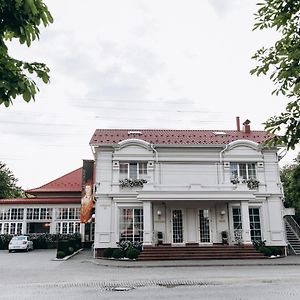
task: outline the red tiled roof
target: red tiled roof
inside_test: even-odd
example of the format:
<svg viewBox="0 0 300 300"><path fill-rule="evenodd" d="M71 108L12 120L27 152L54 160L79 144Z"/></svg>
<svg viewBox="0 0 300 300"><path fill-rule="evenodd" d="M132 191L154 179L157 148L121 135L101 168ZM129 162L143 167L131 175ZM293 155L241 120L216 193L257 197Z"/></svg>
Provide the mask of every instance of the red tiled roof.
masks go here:
<svg viewBox="0 0 300 300"><path fill-rule="evenodd" d="M263 131L252 131L248 134L242 131L230 130L169 130L147 129L97 129L92 137L90 141L90 145L110 145L119 143L120 141L132 138L144 140L145 141L157 145L220 145L229 143L237 140L244 139L252 141L260 144L271 138L273 135Z"/></svg>
<svg viewBox="0 0 300 300"><path fill-rule="evenodd" d="M15 204L73 204L80 204L81 202L81 198L79 197L66 198L60 197L62 198L24 198L4 199L0 199L0 204L10 204L8 205Z"/></svg>
<svg viewBox="0 0 300 300"><path fill-rule="evenodd" d="M40 187L28 190L26 192L30 194L34 194L42 192L81 192L82 190L82 167L80 168L75 170L46 184Z"/></svg>

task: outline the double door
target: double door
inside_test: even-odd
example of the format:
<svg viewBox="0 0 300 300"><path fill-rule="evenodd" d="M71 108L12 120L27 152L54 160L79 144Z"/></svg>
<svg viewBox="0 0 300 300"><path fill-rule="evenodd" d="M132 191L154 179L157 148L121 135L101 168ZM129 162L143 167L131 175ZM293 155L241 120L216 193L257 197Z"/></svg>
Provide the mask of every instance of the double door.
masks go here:
<svg viewBox="0 0 300 300"><path fill-rule="evenodd" d="M197 209L197 218L196 223L197 228L188 228L188 230L197 230L198 239L199 243L211 243L210 222L210 218L209 209ZM171 222L172 244L182 244L185 242L184 235L184 224L186 223L184 217L184 209L172 209L171 214Z"/></svg>

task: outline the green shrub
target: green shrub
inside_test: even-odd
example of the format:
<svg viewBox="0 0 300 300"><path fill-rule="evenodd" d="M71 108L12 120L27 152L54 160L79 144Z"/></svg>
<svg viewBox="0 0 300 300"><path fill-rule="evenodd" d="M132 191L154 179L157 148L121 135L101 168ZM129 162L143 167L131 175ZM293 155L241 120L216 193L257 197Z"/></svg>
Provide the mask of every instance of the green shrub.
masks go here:
<svg viewBox="0 0 300 300"><path fill-rule="evenodd" d="M103 257L104 257L108 258L113 256L113 252L115 249L108 247L110 248L106 248L103 253Z"/></svg>
<svg viewBox="0 0 300 300"><path fill-rule="evenodd" d="M272 255L272 251L268 248L263 246L261 247L257 250L260 250L258 251L264 254L264 255L270 257Z"/></svg>
<svg viewBox="0 0 300 300"><path fill-rule="evenodd" d="M66 254L64 255L69 255L69 249L70 245L68 240L59 240L57 244L57 252L62 251Z"/></svg>
<svg viewBox="0 0 300 300"><path fill-rule="evenodd" d="M0 234L0 250L6 250L8 249L8 245L13 236L13 235L6 234L2 234L1 236Z"/></svg>
<svg viewBox="0 0 300 300"><path fill-rule="evenodd" d="M65 257L66 255L64 251L58 251L56 257L56 258L60 259Z"/></svg>
<svg viewBox="0 0 300 300"><path fill-rule="evenodd" d="M137 259L139 254L139 251L135 248L129 248L126 252L126 257L130 259Z"/></svg>
<svg viewBox="0 0 300 300"><path fill-rule="evenodd" d="M69 255L73 254L75 252L73 247L68 247L68 251Z"/></svg>
<svg viewBox="0 0 300 300"><path fill-rule="evenodd" d="M121 249L114 249L112 253L112 257L117 258L122 258L126 255L124 255L124 251Z"/></svg>
<svg viewBox="0 0 300 300"><path fill-rule="evenodd" d="M274 256L281 255L282 255L282 249L278 247L269 247L269 248L271 251L271 255L276 255Z"/></svg>

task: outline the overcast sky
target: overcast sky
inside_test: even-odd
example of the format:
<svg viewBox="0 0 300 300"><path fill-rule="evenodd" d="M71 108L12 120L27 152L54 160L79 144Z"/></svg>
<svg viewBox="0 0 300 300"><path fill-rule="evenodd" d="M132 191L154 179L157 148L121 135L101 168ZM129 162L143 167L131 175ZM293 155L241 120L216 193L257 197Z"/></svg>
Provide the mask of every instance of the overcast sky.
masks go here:
<svg viewBox="0 0 300 300"><path fill-rule="evenodd" d="M268 78L249 76L249 70L256 65L250 58L259 47L270 44L276 36L273 32L252 32L256 8L255 1L251 0L96 0L75 0L53 1L47 0L47 4L54 18L54 23L41 31L40 42L34 42L30 48L14 42L10 44L10 53L16 58L47 63L51 70L51 82L48 86L39 82L40 91L35 102L26 103L20 99L8 108L0 107L0 133L1 143L0 160L5 162L19 180L19 184L25 189L39 186L81 166L83 159L92 159L89 142L95 128L156 128L179 129L235 129L235 117L240 116L242 121L250 118L252 130L262 130L264 121L284 109L286 99L270 95L274 87ZM285 162L291 161L294 156L294 152L285 157Z"/></svg>

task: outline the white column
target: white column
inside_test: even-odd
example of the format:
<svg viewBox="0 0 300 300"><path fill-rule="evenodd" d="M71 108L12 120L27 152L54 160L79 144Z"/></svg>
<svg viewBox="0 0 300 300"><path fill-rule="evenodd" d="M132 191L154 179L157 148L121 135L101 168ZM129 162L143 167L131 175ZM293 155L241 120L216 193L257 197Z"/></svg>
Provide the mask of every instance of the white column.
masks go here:
<svg viewBox="0 0 300 300"><path fill-rule="evenodd" d="M241 201L241 211L242 229L242 243L246 245L248 244L252 244L251 240L250 229L249 210L249 208L248 201Z"/></svg>
<svg viewBox="0 0 300 300"><path fill-rule="evenodd" d="M153 228L152 224L153 224L152 208L152 204L150 201L146 201L144 202L143 203L143 216L144 224L143 243L145 245L152 245Z"/></svg>

